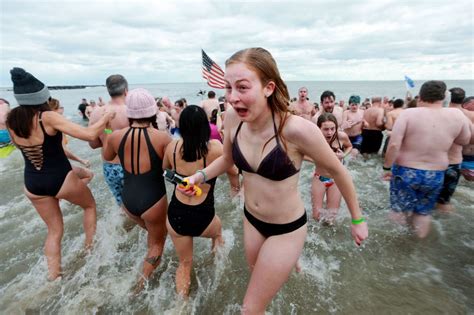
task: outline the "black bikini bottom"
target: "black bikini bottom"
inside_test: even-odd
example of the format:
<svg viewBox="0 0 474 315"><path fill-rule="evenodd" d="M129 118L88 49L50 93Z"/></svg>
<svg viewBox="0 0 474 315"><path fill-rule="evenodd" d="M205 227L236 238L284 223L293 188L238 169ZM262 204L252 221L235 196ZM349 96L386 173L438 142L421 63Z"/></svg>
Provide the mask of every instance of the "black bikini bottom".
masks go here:
<svg viewBox="0 0 474 315"><path fill-rule="evenodd" d="M267 223L256 218L249 212L247 210L244 205L244 212L245 216L252 226L254 226L263 236L267 238L271 236L284 234L292 232L298 229L307 223L307 217L305 211L302 216L293 222L282 224Z"/></svg>

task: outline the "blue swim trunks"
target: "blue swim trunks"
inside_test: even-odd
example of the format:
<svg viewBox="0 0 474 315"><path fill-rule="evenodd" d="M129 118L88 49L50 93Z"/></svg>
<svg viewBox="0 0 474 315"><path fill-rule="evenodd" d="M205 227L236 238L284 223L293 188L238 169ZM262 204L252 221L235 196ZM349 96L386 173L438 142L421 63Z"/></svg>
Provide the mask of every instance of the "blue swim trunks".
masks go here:
<svg viewBox="0 0 474 315"><path fill-rule="evenodd" d="M461 165L461 174L463 174L464 178L469 181L473 181L474 179L474 156L464 155L463 156L463 161Z"/></svg>
<svg viewBox="0 0 474 315"><path fill-rule="evenodd" d="M122 195L123 186L124 182L123 177L124 179L124 174L122 166L120 164L116 164L105 162L103 164L103 169L104 177L118 205L120 206L123 204L121 195Z"/></svg>
<svg viewBox="0 0 474 315"><path fill-rule="evenodd" d="M0 144L7 144L11 143L11 139L9 134L7 130L8 129L1 129L0 132Z"/></svg>
<svg viewBox="0 0 474 315"><path fill-rule="evenodd" d="M353 137L349 136L349 138L354 149L356 149L360 151L362 143L363 138L361 134L358 135Z"/></svg>
<svg viewBox="0 0 474 315"><path fill-rule="evenodd" d="M461 165L461 169L466 170L474 170L474 156L463 155L463 160Z"/></svg>
<svg viewBox="0 0 474 315"><path fill-rule="evenodd" d="M445 172L444 178L444 182L443 187L439 195L437 202L441 204L446 204L450 202L451 197L455 191L461 175L461 164L451 164Z"/></svg>
<svg viewBox="0 0 474 315"><path fill-rule="evenodd" d="M416 169L395 165L392 168L392 178L390 182L390 197L391 209L396 212L412 212L419 215L430 215L433 209L443 186L445 171L437 171Z"/></svg>

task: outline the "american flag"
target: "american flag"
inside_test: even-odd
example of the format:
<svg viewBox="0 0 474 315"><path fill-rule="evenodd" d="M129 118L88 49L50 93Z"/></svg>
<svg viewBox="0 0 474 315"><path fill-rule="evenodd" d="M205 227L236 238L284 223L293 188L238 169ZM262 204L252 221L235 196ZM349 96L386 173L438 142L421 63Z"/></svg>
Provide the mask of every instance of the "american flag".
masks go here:
<svg viewBox="0 0 474 315"><path fill-rule="evenodd" d="M202 62L203 60L202 74L203 78L207 80L208 85L214 88L222 89L225 88L224 76L224 72L202 49Z"/></svg>

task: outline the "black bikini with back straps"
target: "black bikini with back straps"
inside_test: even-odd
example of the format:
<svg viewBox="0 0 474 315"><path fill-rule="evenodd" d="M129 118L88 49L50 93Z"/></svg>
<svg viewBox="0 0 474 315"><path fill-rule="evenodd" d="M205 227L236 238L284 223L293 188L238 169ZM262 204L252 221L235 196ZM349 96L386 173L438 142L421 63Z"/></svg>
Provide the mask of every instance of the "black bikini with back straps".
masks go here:
<svg viewBox="0 0 474 315"><path fill-rule="evenodd" d="M128 211L134 215L139 217L161 199L166 193L165 183L162 174L162 161L156 152L150 140L148 132L146 128L130 127L123 137L119 145L118 154L124 173L124 184L122 192L122 198L124 205ZM141 134L143 132L149 155L151 169L144 173L140 173L140 152ZM131 131L131 151L130 155L131 161L131 172L127 171L124 164L124 149L126 141ZM135 132L138 128L137 153L134 155L135 139Z"/></svg>

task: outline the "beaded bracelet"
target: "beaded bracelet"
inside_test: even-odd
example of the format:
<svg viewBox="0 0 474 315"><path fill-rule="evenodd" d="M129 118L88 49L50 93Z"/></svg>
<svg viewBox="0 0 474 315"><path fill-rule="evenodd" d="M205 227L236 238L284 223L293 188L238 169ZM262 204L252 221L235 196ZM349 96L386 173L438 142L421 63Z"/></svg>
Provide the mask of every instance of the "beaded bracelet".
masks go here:
<svg viewBox="0 0 474 315"><path fill-rule="evenodd" d="M203 171L205 170L199 170L195 173L198 173L202 174L203 178L203 182L207 182L207 176L205 172Z"/></svg>

